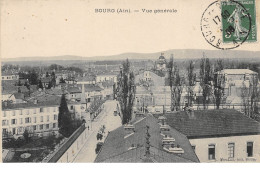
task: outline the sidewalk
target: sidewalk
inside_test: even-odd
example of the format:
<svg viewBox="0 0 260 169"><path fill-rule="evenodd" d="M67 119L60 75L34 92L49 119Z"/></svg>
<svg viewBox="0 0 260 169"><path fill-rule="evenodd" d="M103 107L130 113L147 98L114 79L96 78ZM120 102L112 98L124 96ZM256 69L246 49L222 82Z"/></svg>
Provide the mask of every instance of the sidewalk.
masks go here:
<svg viewBox="0 0 260 169"><path fill-rule="evenodd" d="M92 124L92 130L90 130L86 139L84 145L77 155L73 161L74 163L85 162L94 162L95 159L97 155L95 152L96 144L99 142L103 142L105 139L107 135L108 131L111 131L115 129L120 126L121 126L121 118L118 116L114 116L113 112L116 110L116 101L107 101L104 106L104 107L103 111L99 114L98 118L93 121ZM105 125L105 133L103 136L102 140L97 141L96 135L102 125Z"/></svg>
<svg viewBox="0 0 260 169"><path fill-rule="evenodd" d="M73 161L74 162L81 162L76 159L80 157L77 156L83 152L81 151L85 151L82 149L86 149L88 145L87 144L89 140L93 134L93 133L97 133L101 124L100 124L102 120L106 117L106 113L107 113L104 108L99 115L91 122L93 124L91 124L92 126L90 130L86 129L88 130L87 134L88 132L87 138L86 136L85 142L83 146L79 152L78 152Z"/></svg>

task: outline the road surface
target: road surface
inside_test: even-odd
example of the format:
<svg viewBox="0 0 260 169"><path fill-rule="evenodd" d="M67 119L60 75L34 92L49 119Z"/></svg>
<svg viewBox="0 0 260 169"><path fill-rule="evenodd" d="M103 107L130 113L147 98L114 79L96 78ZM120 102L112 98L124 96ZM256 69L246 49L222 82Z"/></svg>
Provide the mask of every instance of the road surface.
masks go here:
<svg viewBox="0 0 260 169"><path fill-rule="evenodd" d="M97 118L92 123L92 131L88 131L90 135L88 136L85 144L81 150L77 155L73 162L75 163L86 162L94 162L96 155L95 151L96 145L98 142L96 136L98 132L102 125L105 125L105 136L106 136L108 131L111 131L121 126L121 120L120 116L114 116L114 111L116 111L117 103L117 101L113 100L109 100L104 103L104 108L103 110ZM103 137L102 142L104 141L105 137Z"/></svg>

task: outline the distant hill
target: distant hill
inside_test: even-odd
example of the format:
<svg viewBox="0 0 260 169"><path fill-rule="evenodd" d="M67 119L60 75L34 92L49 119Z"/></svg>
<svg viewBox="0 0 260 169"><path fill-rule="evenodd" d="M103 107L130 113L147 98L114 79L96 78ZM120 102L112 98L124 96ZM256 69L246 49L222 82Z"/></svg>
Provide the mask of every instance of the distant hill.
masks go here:
<svg viewBox="0 0 260 169"><path fill-rule="evenodd" d="M50 62L59 60L60 61L77 61L81 60L88 61L109 60L124 60L127 58L136 60L141 59L141 60L148 59L152 60L157 59L160 55L163 52L166 59L170 58L171 54L173 54L175 60L176 59L197 59L203 57L203 55L209 58L227 58L231 59L236 58L251 58L260 59L260 51L252 52L254 51L250 51L228 50L207 50L185 49L187 50L181 49L173 49L171 50L164 51L153 53L125 53L116 55L106 56L98 56L92 57L76 56L72 55L56 56L45 57L39 56L31 57L9 58L3 58L2 61L5 62L18 62L39 61Z"/></svg>

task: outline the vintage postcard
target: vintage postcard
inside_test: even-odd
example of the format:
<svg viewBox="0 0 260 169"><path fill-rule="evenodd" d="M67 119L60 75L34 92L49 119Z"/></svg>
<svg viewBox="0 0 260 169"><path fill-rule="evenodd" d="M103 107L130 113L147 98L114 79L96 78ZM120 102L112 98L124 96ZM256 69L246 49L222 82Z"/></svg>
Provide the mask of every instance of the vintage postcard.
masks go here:
<svg viewBox="0 0 260 169"><path fill-rule="evenodd" d="M0 14L1 96L1 151L0 156L3 163L260 163L260 45L259 41L260 27L260 0L142 0L0 0Z"/></svg>

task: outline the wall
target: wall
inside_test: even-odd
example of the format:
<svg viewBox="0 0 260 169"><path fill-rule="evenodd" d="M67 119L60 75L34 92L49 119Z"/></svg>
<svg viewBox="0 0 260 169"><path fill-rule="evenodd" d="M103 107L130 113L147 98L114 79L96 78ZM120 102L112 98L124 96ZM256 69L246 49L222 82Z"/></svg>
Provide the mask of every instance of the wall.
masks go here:
<svg viewBox="0 0 260 169"><path fill-rule="evenodd" d="M84 145L87 137L88 131L85 127L83 131L79 131L81 130L79 127L78 131L75 131L71 137L69 139L73 140L72 141L72 143L69 147L64 147L67 149L63 154L56 162L56 160L54 161L50 160L49 162L67 163L72 162L74 162L73 161ZM73 137L76 137L76 139L74 142ZM63 145L66 146L68 145Z"/></svg>
<svg viewBox="0 0 260 169"><path fill-rule="evenodd" d="M117 83L117 75L98 75L96 78L96 83L107 81L114 81L112 82Z"/></svg>
<svg viewBox="0 0 260 169"><path fill-rule="evenodd" d="M2 80L18 80L19 79L19 75L9 75L5 76L2 76Z"/></svg>
<svg viewBox="0 0 260 169"><path fill-rule="evenodd" d="M246 136L237 136L223 137L213 138L193 139L189 139L190 142L192 146L196 145L195 151L201 163L202 162L260 162L260 135L250 135ZM216 160L208 160L208 145L210 144L215 144L215 154ZM228 143L235 143L234 158L229 160L228 155ZM253 157L247 157L247 142L253 142Z"/></svg>

